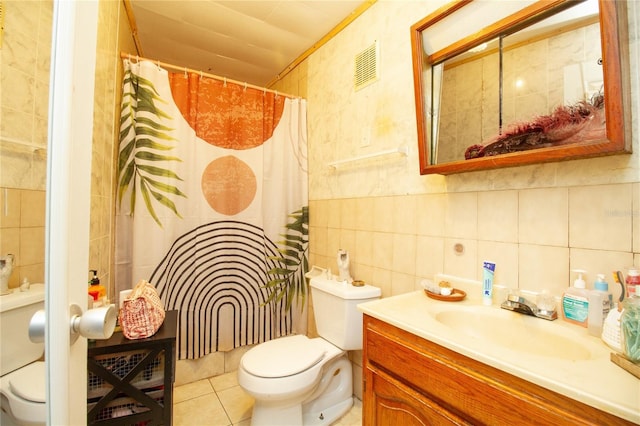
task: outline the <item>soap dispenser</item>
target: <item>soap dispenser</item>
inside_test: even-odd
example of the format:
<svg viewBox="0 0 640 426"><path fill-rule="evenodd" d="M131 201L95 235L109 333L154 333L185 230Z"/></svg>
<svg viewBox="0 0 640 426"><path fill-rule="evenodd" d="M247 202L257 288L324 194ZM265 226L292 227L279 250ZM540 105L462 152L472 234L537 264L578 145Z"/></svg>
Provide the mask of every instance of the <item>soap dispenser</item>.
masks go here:
<svg viewBox="0 0 640 426"><path fill-rule="evenodd" d="M585 270L578 269L573 271L579 275L575 280L573 286L568 287L562 297L562 316L564 320L581 326L586 328L588 323L589 305L589 292L586 288L586 284L583 278L583 274L587 274Z"/></svg>
<svg viewBox="0 0 640 426"><path fill-rule="evenodd" d="M588 330L589 334L596 336L601 336L604 322L609 312L613 305L613 299L612 295L608 290L608 285L603 274L598 274L594 286L594 290L590 291L589 297Z"/></svg>
<svg viewBox="0 0 640 426"><path fill-rule="evenodd" d="M93 307L99 307L106 303L106 291L105 287L100 284L100 281L97 275L97 270L90 270L93 274L93 276L89 282L89 286L88 293L92 296L93 300Z"/></svg>

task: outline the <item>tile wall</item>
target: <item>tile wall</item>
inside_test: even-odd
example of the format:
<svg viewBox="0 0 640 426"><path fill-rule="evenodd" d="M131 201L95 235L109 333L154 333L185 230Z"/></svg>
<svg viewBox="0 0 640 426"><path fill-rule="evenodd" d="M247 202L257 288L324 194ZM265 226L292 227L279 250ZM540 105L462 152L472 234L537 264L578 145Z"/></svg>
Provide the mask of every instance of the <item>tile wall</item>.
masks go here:
<svg viewBox="0 0 640 426"><path fill-rule="evenodd" d="M44 276L45 216L45 192L39 190L0 188L0 204L3 210L0 216L0 254L5 255L10 253L15 255L14 266L9 282L9 288L17 288L25 279L32 283L43 282Z"/></svg>
<svg viewBox="0 0 640 426"><path fill-rule="evenodd" d="M113 264L114 264L116 183L117 179L117 154L118 150L121 85L123 70L120 51L136 53L123 2L109 1L99 1L95 93L91 175L91 202L89 260L88 269L97 269L102 284L107 286L109 299L115 303Z"/></svg>
<svg viewBox="0 0 640 426"><path fill-rule="evenodd" d="M640 159L639 150L640 74L638 60L640 56L640 3L628 2L631 68L633 154L459 174L448 176L419 176L409 27L436 7L428 2L378 2L363 15L305 61L299 73L288 75L276 85L279 90L308 98L308 132L310 167L310 263L336 269L335 255L338 248L350 250L353 275L381 288L384 297L420 289L420 281L437 273L447 273L466 278L480 279L482 259L493 260L497 263L496 282L510 287L538 291L547 290L558 296L573 279L572 269L587 269L589 284L600 271L611 281L611 271L640 265ZM360 91L353 90L352 72L354 56L375 40L380 42L380 80ZM404 146L410 151L407 157L384 158L333 170L328 163L394 148ZM359 384L361 376L361 355L357 352L350 354L354 363L354 383ZM361 142L364 133L371 134L370 146L362 146ZM462 244L463 253L454 251L455 244Z"/></svg>
<svg viewBox="0 0 640 426"><path fill-rule="evenodd" d="M47 144L47 115L53 2L49 0L5 2L4 40L0 55L2 74L1 80L0 133L0 254L15 252L17 267L12 275L10 285L14 288L25 277L34 282L44 280L44 239ZM136 52L122 2L100 1L93 134L92 149L91 206L89 269L97 269L103 283L108 285L111 278L113 237L115 160L117 139L121 70L120 51Z"/></svg>
<svg viewBox="0 0 640 426"><path fill-rule="evenodd" d="M44 282L45 204L48 102L52 9L52 1L34 1L30 2L4 2L4 33L0 59L0 255L11 253L16 256L14 269L9 284L12 289L26 278L31 282Z"/></svg>

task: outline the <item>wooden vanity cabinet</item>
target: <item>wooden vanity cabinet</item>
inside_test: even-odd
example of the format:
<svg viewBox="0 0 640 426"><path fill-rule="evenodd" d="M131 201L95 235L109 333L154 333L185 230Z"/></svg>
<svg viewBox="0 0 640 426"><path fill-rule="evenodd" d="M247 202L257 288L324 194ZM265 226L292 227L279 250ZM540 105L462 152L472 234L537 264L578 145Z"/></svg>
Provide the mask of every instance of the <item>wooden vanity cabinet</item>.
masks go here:
<svg viewBox="0 0 640 426"><path fill-rule="evenodd" d="M363 425L485 425L631 425L632 423L472 359L365 314L364 319L363 384Z"/></svg>

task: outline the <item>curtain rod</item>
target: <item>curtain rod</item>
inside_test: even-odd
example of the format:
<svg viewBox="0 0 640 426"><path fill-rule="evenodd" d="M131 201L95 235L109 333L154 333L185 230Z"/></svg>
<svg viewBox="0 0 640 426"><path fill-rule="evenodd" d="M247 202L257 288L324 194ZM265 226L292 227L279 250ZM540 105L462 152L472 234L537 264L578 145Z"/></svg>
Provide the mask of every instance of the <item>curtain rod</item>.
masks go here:
<svg viewBox="0 0 640 426"><path fill-rule="evenodd" d="M251 88L265 92L273 93L277 96L282 96L290 98L301 98L300 96L296 96L280 92L276 90L272 90L267 88L254 85L220 76L189 68L175 65L131 54L123 52L119 54L122 59L126 59L139 61L144 60L157 64L158 66L182 72L191 72L206 77L229 83L233 83L247 88Z"/></svg>

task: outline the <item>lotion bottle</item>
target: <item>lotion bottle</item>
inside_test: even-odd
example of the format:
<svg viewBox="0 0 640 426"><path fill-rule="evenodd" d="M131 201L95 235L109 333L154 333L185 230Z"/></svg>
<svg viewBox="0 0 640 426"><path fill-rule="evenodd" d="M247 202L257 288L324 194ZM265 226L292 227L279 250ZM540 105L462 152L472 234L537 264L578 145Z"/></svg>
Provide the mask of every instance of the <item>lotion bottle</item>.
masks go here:
<svg viewBox="0 0 640 426"><path fill-rule="evenodd" d="M612 295L608 290L608 284L606 283L604 274L598 274L594 286L594 290L590 291L589 298L588 329L589 334L596 336L601 336L604 321L613 305L613 299Z"/></svg>
<svg viewBox="0 0 640 426"><path fill-rule="evenodd" d="M588 323L589 305L589 290L586 289L586 284L583 278L584 270L574 270L578 275L577 279L574 282L573 286L568 287L562 297L562 316L564 320L586 328Z"/></svg>

